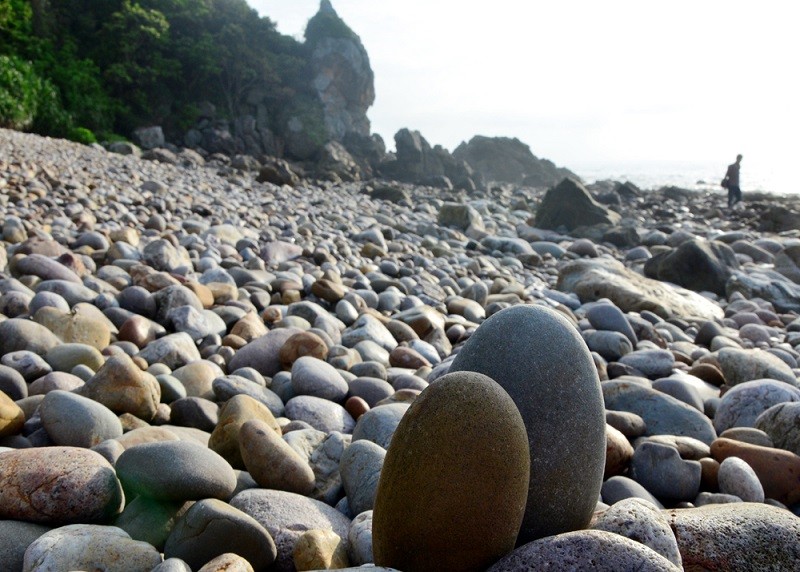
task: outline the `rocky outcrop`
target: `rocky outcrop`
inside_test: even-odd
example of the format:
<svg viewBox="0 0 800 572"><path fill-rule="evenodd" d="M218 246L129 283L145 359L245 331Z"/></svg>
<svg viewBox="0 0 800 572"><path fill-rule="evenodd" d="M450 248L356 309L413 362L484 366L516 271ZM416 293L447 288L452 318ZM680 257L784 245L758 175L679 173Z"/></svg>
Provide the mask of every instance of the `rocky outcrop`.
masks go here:
<svg viewBox="0 0 800 572"><path fill-rule="evenodd" d="M404 128L396 133L395 138L396 154L381 166L380 172L384 177L400 181L439 187L448 189L453 187L471 191L481 184L476 184L474 171L464 162L457 160L446 149L439 145L432 147L419 131L414 131Z"/></svg>
<svg viewBox="0 0 800 572"><path fill-rule="evenodd" d="M339 17L329 0L322 0L319 11L309 22L306 29L306 42L311 51L312 84L323 106L325 125L331 138L340 142L351 132L366 136L370 136L370 122L365 113L375 100L374 77L367 53L360 39Z"/></svg>
<svg viewBox="0 0 800 572"><path fill-rule="evenodd" d="M568 170L557 166L549 160L537 158L531 151L529 146L515 138L499 137L488 137L477 135L467 143L462 143L453 152L453 157L466 162L487 181L506 182L538 187L548 187L554 185L567 176L576 176Z"/></svg>
<svg viewBox="0 0 800 572"><path fill-rule="evenodd" d="M561 227L571 230L581 226L589 226L601 224L610 225L616 225L621 219L619 214L608 209L593 199L582 183L572 177L566 177L556 186L547 191L536 213L534 224L537 228L555 230Z"/></svg>

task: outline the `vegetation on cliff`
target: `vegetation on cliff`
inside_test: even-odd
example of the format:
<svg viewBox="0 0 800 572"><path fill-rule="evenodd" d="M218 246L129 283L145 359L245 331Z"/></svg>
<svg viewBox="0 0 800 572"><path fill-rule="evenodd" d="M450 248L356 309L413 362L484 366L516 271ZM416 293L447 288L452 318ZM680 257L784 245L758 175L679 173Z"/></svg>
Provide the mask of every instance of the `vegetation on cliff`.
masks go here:
<svg viewBox="0 0 800 572"><path fill-rule="evenodd" d="M271 19L261 17L242 0L0 0L0 126L57 136L86 140L88 130L105 140L113 133L129 134L136 126L160 124L167 134L179 134L195 122L201 102L213 102L222 118L236 118L255 93L269 117L279 118L290 103L298 99L319 105L308 77L309 46L279 33Z"/></svg>

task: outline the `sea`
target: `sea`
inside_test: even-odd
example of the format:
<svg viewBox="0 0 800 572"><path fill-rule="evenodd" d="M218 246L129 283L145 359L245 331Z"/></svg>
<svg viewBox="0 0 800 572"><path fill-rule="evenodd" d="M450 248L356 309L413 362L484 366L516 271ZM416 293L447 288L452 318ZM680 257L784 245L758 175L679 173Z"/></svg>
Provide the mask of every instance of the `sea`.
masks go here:
<svg viewBox="0 0 800 572"><path fill-rule="evenodd" d="M701 191L715 191L721 194L727 193L719 184L725 174L727 167L727 162L641 161L622 163L581 162L568 165L569 169L582 178L586 184L604 180L628 181L633 183L643 190L657 189L666 186L672 186ZM779 195L800 195L800 183L790 180L774 166L749 163L745 160L741 163L740 180L743 193L755 192Z"/></svg>

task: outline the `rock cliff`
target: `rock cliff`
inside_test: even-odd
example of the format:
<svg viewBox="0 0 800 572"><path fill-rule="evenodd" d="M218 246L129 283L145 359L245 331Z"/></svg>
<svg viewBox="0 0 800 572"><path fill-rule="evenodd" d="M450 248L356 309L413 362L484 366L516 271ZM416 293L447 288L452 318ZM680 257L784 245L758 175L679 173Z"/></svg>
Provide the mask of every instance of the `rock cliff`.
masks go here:
<svg viewBox="0 0 800 572"><path fill-rule="evenodd" d="M539 159L531 152L530 147L516 138L478 136L473 137L468 143L463 143L454 150L453 157L465 162L488 181L513 183L536 187L548 187L556 184L567 176L576 176L567 169L558 167L548 159Z"/></svg>

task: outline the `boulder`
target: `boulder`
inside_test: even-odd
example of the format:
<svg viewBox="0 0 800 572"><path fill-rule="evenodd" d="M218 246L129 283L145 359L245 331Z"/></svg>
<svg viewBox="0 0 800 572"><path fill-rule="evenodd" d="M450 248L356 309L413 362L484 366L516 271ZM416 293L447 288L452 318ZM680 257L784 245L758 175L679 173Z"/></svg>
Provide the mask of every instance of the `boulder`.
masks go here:
<svg viewBox="0 0 800 572"><path fill-rule="evenodd" d="M583 303L607 298L624 312L640 312L648 310L664 318L675 316L704 318L709 320L723 317L723 311L719 306L695 292L646 278L627 268L623 264L612 259L599 258L577 260L566 264L560 268L557 285L558 290L576 293Z"/></svg>
<svg viewBox="0 0 800 572"><path fill-rule="evenodd" d="M689 239L670 251L658 254L645 262L644 271L646 277L676 284L694 291L709 291L724 296L727 281L735 270L739 270L739 264L732 249L727 245L718 241L708 241L697 239Z"/></svg>
<svg viewBox="0 0 800 572"><path fill-rule="evenodd" d="M617 225L621 219L620 215L608 209L593 199L591 195L581 182L574 178L566 177L557 185L548 190L537 210L534 225L539 228L555 230L561 227L571 230L581 226L591 226L600 224Z"/></svg>

